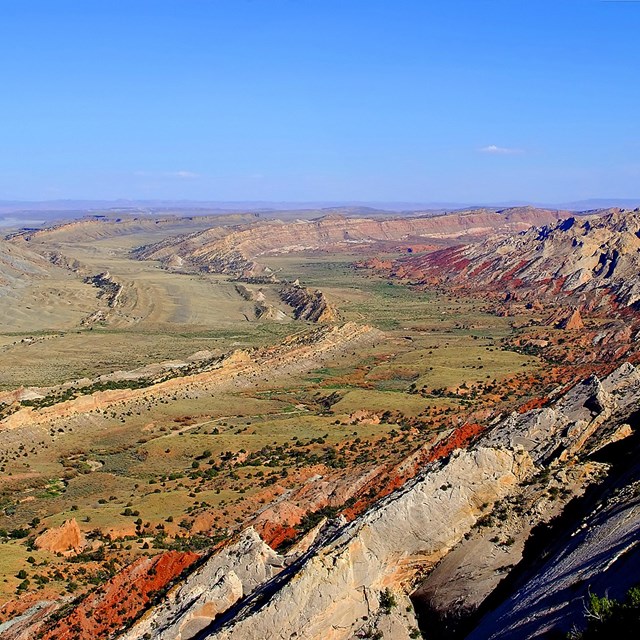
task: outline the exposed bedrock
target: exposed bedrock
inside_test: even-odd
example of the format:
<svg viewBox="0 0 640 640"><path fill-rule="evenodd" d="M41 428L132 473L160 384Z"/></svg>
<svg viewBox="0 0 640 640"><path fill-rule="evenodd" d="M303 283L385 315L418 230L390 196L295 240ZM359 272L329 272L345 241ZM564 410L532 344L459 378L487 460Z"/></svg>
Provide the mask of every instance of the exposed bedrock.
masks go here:
<svg viewBox="0 0 640 640"><path fill-rule="evenodd" d="M406 596L427 583L450 558L452 580L456 561L484 563L482 544L475 559L468 545L488 537L485 526L503 536L499 542L493 541L497 558L508 547L507 564L517 564L533 527L560 513L571 496L580 495L589 484L600 482L608 465L584 457L603 443L616 441L640 398L640 376L635 368L626 364L602 381L594 377L576 385L549 407L513 415L495 424L471 450L454 452L448 459L428 464L418 476L351 523L324 532L294 558L275 554L250 530L242 536L252 550L244 559L237 545L214 555L202 569L200 582L192 576L196 597L182 598L177 591L126 636L127 640L143 637L142 627L162 614L181 634L153 637L241 639L254 640L296 638L332 640L368 637L375 631L393 639L415 637L417 623ZM454 580L458 595L474 596L473 609L495 589L499 580L482 583L474 595L470 586L475 574L471 572ZM598 567L614 561L620 544L604 544ZM266 568L252 583L237 568L247 565ZM445 607L464 609L464 602L456 602L454 588L440 601ZM626 535L638 534L638 517L624 518ZM253 559L257 548L261 559ZM504 536L513 534L514 543ZM623 531L617 524L612 530ZM488 562L490 572L496 567Z"/></svg>
<svg viewBox="0 0 640 640"><path fill-rule="evenodd" d="M280 297L287 304L293 308L295 319L304 320L312 322L332 322L338 320L338 312L329 302L323 292L319 290L314 290L301 286L296 283L283 286L280 291Z"/></svg>
<svg viewBox="0 0 640 640"><path fill-rule="evenodd" d="M369 218L349 218L337 215L331 215L313 220L296 220L292 221L272 220L235 228L226 232L217 228L169 239L138 249L134 254L141 259L161 260L165 265L177 255L195 267L207 271L222 273L244 278L269 277L273 275L270 269L260 262L263 256L305 251L351 249L355 246L387 241L424 244L424 238L442 240L460 237L474 239L483 238L498 232L519 231L527 229L533 224L545 224L563 217L567 213L524 207L496 211L482 209L435 216L404 216L380 220Z"/></svg>
<svg viewBox="0 0 640 640"><path fill-rule="evenodd" d="M640 300L640 281L638 277L640 262L640 211L614 210L603 215L570 218L542 227L534 227L523 233L500 238L491 238L480 244L452 247L399 261L393 269L397 276L428 285L442 285L447 288L482 293L492 297L509 296L538 303L542 301L561 301L578 307L588 312L617 310L637 305ZM579 315L560 320L570 328L581 328L582 321Z"/></svg>

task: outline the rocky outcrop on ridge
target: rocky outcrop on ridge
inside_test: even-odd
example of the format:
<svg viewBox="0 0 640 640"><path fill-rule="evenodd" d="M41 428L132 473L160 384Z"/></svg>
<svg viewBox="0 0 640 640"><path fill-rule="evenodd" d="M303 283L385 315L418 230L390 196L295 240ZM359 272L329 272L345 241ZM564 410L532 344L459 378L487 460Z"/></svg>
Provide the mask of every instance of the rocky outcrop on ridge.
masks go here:
<svg viewBox="0 0 640 640"><path fill-rule="evenodd" d="M405 610L406 596L426 580L441 560L471 537L481 519L488 517L500 502L518 495L527 486L538 492L537 502L550 491L544 485L536 489L537 476L571 474L574 467L587 464L585 457L611 439L634 413L640 397L640 374L632 365L624 365L602 380L592 377L575 386L549 406L510 416L494 424L483 438L466 451L457 450L449 458L428 464L418 476L377 504L371 510L315 544L295 562L281 568L279 573L254 589L249 597L244 597L196 633L200 637L263 640L267 628L272 638L339 639L366 637L383 629L393 638L414 637L418 620ZM632 550L627 541L638 535L640 524L637 518L625 518L625 527L608 527L608 539L594 565L601 568L614 562L620 548ZM206 588L210 598L218 598L211 609L220 612L230 603L233 584L219 589L214 579ZM190 606L181 607L176 598L177 608L162 615L185 621L195 614ZM598 474L584 474L578 493L595 480ZM636 463L626 482L637 482L640 469ZM132 630L126 640L143 637ZM236 557L227 569L243 564ZM544 521L544 509L539 509L538 522ZM518 547L514 559L517 563L523 548Z"/></svg>
<svg viewBox="0 0 640 640"><path fill-rule="evenodd" d="M90 594L69 611L62 615L58 612L58 621L39 622L27 632L26 638L40 637L44 640L60 640L64 638L91 638L112 636L113 632L129 623L163 590L184 571L199 559L197 553L170 551L151 557L140 558L113 576L100 590ZM13 631L9 629L3 639L14 639Z"/></svg>
<svg viewBox="0 0 640 640"><path fill-rule="evenodd" d="M85 278L85 282L91 284L99 289L98 297L104 299L110 308L114 308L118 305L123 289L123 285L115 280L108 271L96 275Z"/></svg>
<svg viewBox="0 0 640 640"><path fill-rule="evenodd" d="M568 330L568 331L581 330L585 328L579 309L574 308L568 313L556 320L554 324L558 328Z"/></svg>
<svg viewBox="0 0 640 640"><path fill-rule="evenodd" d="M267 628L274 638L299 637L310 638L346 638L371 625L362 623L362 616L374 616L381 607L381 594L385 587L409 583L420 565L434 563L472 527L482 503L504 496L511 486L525 478L530 469L526 459L519 454L482 448L470 452L460 452L447 464L432 469L361 519L346 527L330 542L303 556L303 561L282 570L276 578L278 585L266 583L239 612L229 629L222 629L210 637L264 639ZM465 486L443 491L440 487L465 478ZM144 626L124 637L130 640L143 637ZM261 607L260 596L267 596L275 586L278 591ZM188 608L179 613L182 619L192 616Z"/></svg>
<svg viewBox="0 0 640 640"><path fill-rule="evenodd" d="M64 398L50 406L20 408L0 421L0 431L34 427L47 423L56 424L85 413L101 411L115 404L123 408L145 399L183 398L204 395L226 390L240 390L250 388L263 381L271 380L276 376L296 376L317 366L347 349L353 349L380 341L383 336L382 332L369 326L349 322L339 326L323 326L307 332L286 338L281 344L274 347L235 351L223 357L206 360L201 371L195 364L196 373L184 372L180 375L136 388L124 388L93 392L68 400Z"/></svg>
<svg viewBox="0 0 640 640"><path fill-rule="evenodd" d="M238 541L224 548L193 573L178 587L168 594L164 601L148 615L144 617L127 633L122 636L122 640L133 640L149 634L158 640L169 640L192 637L213 621L215 617L228 609L244 596L249 595L256 587L270 579L284 567L284 559L261 540L256 531L250 528L243 532Z"/></svg>
<svg viewBox="0 0 640 640"><path fill-rule="evenodd" d="M294 319L320 323L327 322L335 322L338 318L338 312L329 302L323 292L319 290L312 290L302 286L297 283L293 283L283 286L280 290L280 297L287 304L294 309Z"/></svg>
<svg viewBox="0 0 640 640"><path fill-rule="evenodd" d="M286 322L292 319L280 309L273 305L268 303L265 295L262 289L254 290L242 284L236 284L235 288L238 294L245 300L250 301L255 303L255 317L258 319L275 321L280 322Z"/></svg>
<svg viewBox="0 0 640 640"><path fill-rule="evenodd" d="M64 522L60 527L49 529L36 538L34 544L37 549L44 549L55 553L73 551L78 552L85 546L86 542L75 518Z"/></svg>
<svg viewBox="0 0 640 640"><path fill-rule="evenodd" d="M437 216L408 216L385 219L354 218L332 215L314 220L297 220L290 222L278 220L266 221L238 228L230 233L224 234L218 229L212 229L141 248L134 253L140 259L167 261L170 257L177 255L194 266L203 270L247 278L272 275L269 268L260 263L260 257L272 254L283 254L303 251L348 249L377 242L404 242L408 246L425 238L442 241L463 237L479 239L496 233L522 231L534 224L543 224L560 219L564 214L557 211L524 207L499 211L482 209Z"/></svg>
<svg viewBox="0 0 640 640"><path fill-rule="evenodd" d="M536 301L560 299L587 312L635 306L640 300L640 211L615 210L599 216L572 217L550 225L532 228L520 234L500 239L491 239L479 245L471 245L448 248L422 256L406 258L397 264L394 270L396 275L429 285L442 285L449 289L485 294L491 297L500 297L507 294L520 300Z"/></svg>

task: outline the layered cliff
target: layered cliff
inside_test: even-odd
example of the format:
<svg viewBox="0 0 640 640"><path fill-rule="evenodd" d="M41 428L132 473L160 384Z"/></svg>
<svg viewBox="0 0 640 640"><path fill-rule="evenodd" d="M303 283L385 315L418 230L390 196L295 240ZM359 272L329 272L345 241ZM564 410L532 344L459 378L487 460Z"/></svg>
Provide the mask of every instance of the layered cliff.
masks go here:
<svg viewBox="0 0 640 640"><path fill-rule="evenodd" d="M395 274L419 283L443 285L450 289L462 290L494 296L503 296L507 292L523 300L562 300L590 311L608 309L612 306L632 307L640 300L640 281L638 277L640 262L640 211L615 210L602 215L579 218L572 217L546 226L532 228L523 233L499 239L491 239L481 244L448 248L422 256L403 259L395 268Z"/></svg>
<svg viewBox="0 0 640 640"><path fill-rule="evenodd" d="M498 232L512 232L527 229L533 224L543 224L559 219L563 214L557 211L529 208L519 208L500 211L482 209L438 216L410 216L385 219L350 218L334 215L314 220L298 220L291 222L278 220L266 221L238 228L232 232L225 234L213 229L141 248L135 255L141 259L160 260L166 262L177 256L200 269L242 277L252 277L270 275L269 269L259 261L265 255L315 250L339 250L379 242L405 242L408 246L423 239L446 241L459 237L483 238Z"/></svg>
<svg viewBox="0 0 640 640"><path fill-rule="evenodd" d="M294 318L314 322L331 322L338 319L338 313L334 306L330 304L325 294L319 290L313 290L303 287L296 283L284 285L280 290L280 297L287 304L293 308L294 314Z"/></svg>

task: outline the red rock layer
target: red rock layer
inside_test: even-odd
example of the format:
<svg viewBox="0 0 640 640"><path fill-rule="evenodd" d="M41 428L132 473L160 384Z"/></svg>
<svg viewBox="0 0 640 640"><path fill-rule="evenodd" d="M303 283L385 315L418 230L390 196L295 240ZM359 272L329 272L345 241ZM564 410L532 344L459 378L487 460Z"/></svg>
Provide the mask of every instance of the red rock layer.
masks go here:
<svg viewBox="0 0 640 640"><path fill-rule="evenodd" d="M41 634L42 640L95 640L109 637L114 631L121 629L143 611L156 593L162 590L200 557L197 553L172 551L152 557L139 559L121 571L108 582L86 597L68 614L46 628Z"/></svg>

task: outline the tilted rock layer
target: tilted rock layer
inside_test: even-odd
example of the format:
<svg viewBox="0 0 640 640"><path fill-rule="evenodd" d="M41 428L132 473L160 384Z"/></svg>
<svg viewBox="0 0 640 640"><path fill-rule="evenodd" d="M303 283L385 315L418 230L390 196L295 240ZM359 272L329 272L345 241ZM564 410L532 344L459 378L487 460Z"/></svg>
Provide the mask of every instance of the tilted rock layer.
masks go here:
<svg viewBox="0 0 640 640"><path fill-rule="evenodd" d="M49 529L36 538L34 543L36 548L43 549L53 552L80 551L85 545L85 540L75 518L64 522L60 527Z"/></svg>
<svg viewBox="0 0 640 640"><path fill-rule="evenodd" d="M128 640L140 638L151 630L171 629L182 640L195 636L238 640L262 640L266 637L281 639L297 638L339 640L366 636L374 628L389 628L390 637L407 639L417 623L411 615L389 612L388 589L402 600L439 561L465 539L483 514L490 513L491 505L515 493L540 470L571 468L571 461L619 432L619 421L637 406L640 395L640 374L632 365L624 365L602 381L593 377L575 386L551 406L513 415L496 424L478 443L466 451L456 451L448 459L428 464L418 476L351 523L308 543L299 557L291 559L266 552L251 530L230 550L213 556L205 567L153 613L124 637ZM272 578L264 571L265 582L249 581L241 574L247 562L262 575L262 567L271 567ZM244 544L247 548L246 557L237 556ZM636 520L630 528L637 534L639 525ZM613 552L617 546L612 543L604 548ZM257 549L260 559L253 558Z"/></svg>
<svg viewBox="0 0 640 640"><path fill-rule="evenodd" d="M520 299L532 300L561 298L587 310L606 309L613 303L623 307L635 305L640 299L640 211L615 210L604 215L570 218L542 227L534 227L523 233L500 239L491 239L479 245L471 245L448 248L422 256L404 259L395 268L396 274L426 284L442 284L449 288L499 295L510 292Z"/></svg>
<svg viewBox="0 0 640 640"><path fill-rule="evenodd" d="M179 238L166 240L143 248L136 253L138 258L166 261L177 255L191 264L205 270L247 277L270 274L269 270L258 262L261 256L322 249L336 250L374 242L399 241L411 242L424 238L446 240L455 237L483 238L494 233L520 231L528 228L533 224L543 224L562 218L561 212L532 208L519 208L500 211L480 210L437 216L407 216L388 219L350 218L334 215L314 220L299 220L288 222L278 220L261 222L224 234L221 229L211 229Z"/></svg>

